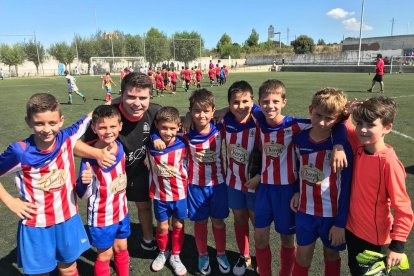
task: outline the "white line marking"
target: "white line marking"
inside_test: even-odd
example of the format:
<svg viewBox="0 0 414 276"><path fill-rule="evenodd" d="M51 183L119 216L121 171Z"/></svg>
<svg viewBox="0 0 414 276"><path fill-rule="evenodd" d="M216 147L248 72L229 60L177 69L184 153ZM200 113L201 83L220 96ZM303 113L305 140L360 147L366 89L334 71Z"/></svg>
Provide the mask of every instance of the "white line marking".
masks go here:
<svg viewBox="0 0 414 276"><path fill-rule="evenodd" d="M414 138L405 134L402 133L395 130L390 131L392 132L403 137L408 139L412 141L414 141Z"/></svg>
<svg viewBox="0 0 414 276"><path fill-rule="evenodd" d="M390 97L391 98L401 98L410 97L414 97L414 95L402 95L404 96L400 96Z"/></svg>

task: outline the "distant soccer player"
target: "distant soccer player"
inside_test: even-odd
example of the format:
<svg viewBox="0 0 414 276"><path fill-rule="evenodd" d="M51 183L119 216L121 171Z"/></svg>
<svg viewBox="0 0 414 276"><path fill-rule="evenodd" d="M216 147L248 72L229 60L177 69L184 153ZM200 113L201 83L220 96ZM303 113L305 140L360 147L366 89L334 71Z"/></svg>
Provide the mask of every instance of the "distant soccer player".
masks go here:
<svg viewBox="0 0 414 276"><path fill-rule="evenodd" d="M156 91L157 97L161 96L162 98L164 95L163 93L165 88L164 84L164 80L162 74L161 75L160 71L156 71L155 82L156 80ZM161 93L159 96L159 91L161 91Z"/></svg>
<svg viewBox="0 0 414 276"><path fill-rule="evenodd" d="M200 89L201 87L201 79L203 78L202 73L201 67L199 65L197 69L195 72L196 79L197 85L197 89Z"/></svg>
<svg viewBox="0 0 414 276"><path fill-rule="evenodd" d="M112 85L116 86L116 85L113 81L111 77L109 72L107 72L105 76L102 79L102 89L104 89L106 90L106 94L105 101L107 102L111 102L112 98Z"/></svg>
<svg viewBox="0 0 414 276"><path fill-rule="evenodd" d="M210 86L211 88L214 84L215 72L214 66L213 68L210 68L208 72L209 77L210 81Z"/></svg>
<svg viewBox="0 0 414 276"><path fill-rule="evenodd" d="M101 105L96 108L92 115L91 129L97 134L98 139L91 143L94 147L102 149L109 147L111 153L115 155L116 159L115 163L108 168L104 168L100 167L95 159L82 159L77 184L77 194L84 199L88 199L88 224L92 245L97 248L97 256L95 262L94 271L96 276L105 275L110 275L110 260L114 254L115 268L118 276L127 276L129 272L129 254L127 248L127 239L130 234L130 222L128 212L126 194L126 188L127 182L125 170L125 154L121 143L117 139L122 127L121 115L117 109L110 105Z"/></svg>
<svg viewBox="0 0 414 276"><path fill-rule="evenodd" d="M384 62L382 58L382 54L377 54L376 70L376 74L373 79L371 88L366 91L371 92L373 92L373 89L377 81L380 85L380 93L384 93L384 85L383 81L384 69Z"/></svg>
<svg viewBox="0 0 414 276"><path fill-rule="evenodd" d="M73 148L78 140L85 132L89 124L91 117L85 116L69 128L61 129L64 120L59 103L53 95L45 93L39 93L31 96L26 107L27 115L25 119L28 126L33 130L33 134L24 140L13 143L0 155L0 176L10 173L15 173L15 184L18 190L19 196L14 197L8 193L0 182L0 200L14 213L21 219L17 231L17 246L18 266L23 268L25 274L46 274L53 271L57 265L61 276L78 276L76 260L82 253L90 248L89 241L79 214L75 196L75 182L76 176L74 163Z"/></svg>
<svg viewBox="0 0 414 276"><path fill-rule="evenodd" d="M68 104L72 104L72 93L74 92L81 97L82 97L83 101L86 102L86 98L82 92L80 92L76 84L76 79L72 76L70 74L68 70L66 70L64 71L66 82L67 80L68 88Z"/></svg>

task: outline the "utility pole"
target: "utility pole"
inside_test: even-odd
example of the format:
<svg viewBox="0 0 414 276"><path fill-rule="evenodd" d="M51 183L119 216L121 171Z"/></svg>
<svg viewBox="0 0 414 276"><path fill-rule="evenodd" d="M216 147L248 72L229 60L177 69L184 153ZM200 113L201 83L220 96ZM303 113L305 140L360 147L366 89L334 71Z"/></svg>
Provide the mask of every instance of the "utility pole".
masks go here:
<svg viewBox="0 0 414 276"><path fill-rule="evenodd" d="M396 19L392 18L391 23L392 23L391 26L391 36L393 36L393 31L395 20Z"/></svg>
<svg viewBox="0 0 414 276"><path fill-rule="evenodd" d="M358 58L357 65L360 66L361 53L362 37L362 31L363 21L364 5L364 0L362 0L361 17L360 27L359 36L359 43Z"/></svg>
<svg viewBox="0 0 414 276"><path fill-rule="evenodd" d="M287 28L287 38L286 45L289 45L289 28Z"/></svg>

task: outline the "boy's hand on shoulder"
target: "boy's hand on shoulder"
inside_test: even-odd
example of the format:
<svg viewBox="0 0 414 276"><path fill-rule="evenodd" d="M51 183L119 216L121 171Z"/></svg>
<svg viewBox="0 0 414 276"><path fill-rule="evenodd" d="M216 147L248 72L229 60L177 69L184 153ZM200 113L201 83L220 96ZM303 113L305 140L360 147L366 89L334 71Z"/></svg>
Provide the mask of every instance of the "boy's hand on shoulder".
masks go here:
<svg viewBox="0 0 414 276"><path fill-rule="evenodd" d="M338 246L344 243L345 243L345 229L343 228L338 227L334 225L333 225L330 230L329 233L329 240L331 241L331 245L334 246Z"/></svg>
<svg viewBox="0 0 414 276"><path fill-rule="evenodd" d="M161 139L155 139L153 142L154 148L159 151L163 150L167 147L166 146L165 142Z"/></svg>
<svg viewBox="0 0 414 276"><path fill-rule="evenodd" d="M346 154L342 145L334 145L331 156L331 166L333 170L334 174L335 173L338 171L339 171L348 166Z"/></svg>
<svg viewBox="0 0 414 276"><path fill-rule="evenodd" d="M82 184L87 185L89 185L92 181L93 176L92 171L92 170L91 166L89 162L86 162L86 167L82 172L81 181L82 179Z"/></svg>
<svg viewBox="0 0 414 276"><path fill-rule="evenodd" d="M398 253L393 251L389 249L387 249L387 254L386 265L388 269L389 269L394 266L396 266L400 264L403 258L403 253Z"/></svg>
<svg viewBox="0 0 414 276"><path fill-rule="evenodd" d="M96 160L100 167L107 168L113 165L116 160L116 159L115 155L110 152L111 150L111 146L109 146L102 149L99 149L99 153L96 159Z"/></svg>
<svg viewBox="0 0 414 276"><path fill-rule="evenodd" d="M8 208L20 218L23 219L32 219L32 214L36 214L37 213L35 204L25 201L20 198L10 197L10 199L4 202Z"/></svg>
<svg viewBox="0 0 414 276"><path fill-rule="evenodd" d="M217 123L221 122L221 121L228 112L230 112L230 111L229 107L225 107L221 109L215 111L214 114L213 119L215 123Z"/></svg>
<svg viewBox="0 0 414 276"><path fill-rule="evenodd" d="M244 185L245 187L249 189L254 189L255 191L260 181L260 175L255 175L255 176L248 180Z"/></svg>
<svg viewBox="0 0 414 276"><path fill-rule="evenodd" d="M299 199L300 195L299 192L296 192L292 197L290 203L290 207L292 211L296 213L298 211L299 207Z"/></svg>

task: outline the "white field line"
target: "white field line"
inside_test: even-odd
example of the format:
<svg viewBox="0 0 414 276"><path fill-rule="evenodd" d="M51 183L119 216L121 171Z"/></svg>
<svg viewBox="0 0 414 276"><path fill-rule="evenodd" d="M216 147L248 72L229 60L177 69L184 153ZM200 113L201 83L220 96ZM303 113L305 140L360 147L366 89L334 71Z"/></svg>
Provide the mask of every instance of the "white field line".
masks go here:
<svg viewBox="0 0 414 276"><path fill-rule="evenodd" d="M398 131L394 130L390 131L396 134L412 141L414 141L414 138Z"/></svg>
<svg viewBox="0 0 414 276"><path fill-rule="evenodd" d="M402 95L404 96L400 96L390 97L391 98L401 98L410 97L414 97L414 95Z"/></svg>

